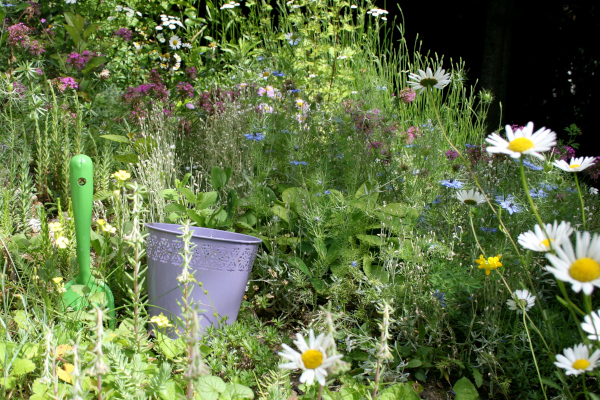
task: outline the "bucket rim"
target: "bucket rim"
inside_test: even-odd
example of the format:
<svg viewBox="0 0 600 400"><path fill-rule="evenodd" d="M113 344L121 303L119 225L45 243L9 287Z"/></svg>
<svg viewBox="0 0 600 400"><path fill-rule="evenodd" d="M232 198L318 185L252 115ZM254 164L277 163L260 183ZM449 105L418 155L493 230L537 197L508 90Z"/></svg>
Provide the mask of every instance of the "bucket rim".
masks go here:
<svg viewBox="0 0 600 400"><path fill-rule="evenodd" d="M226 242L240 244L246 244L257 245L262 243L262 239L249 235L216 229L192 226L191 226L193 233L192 238L204 239L214 241ZM160 232L180 235L181 231L178 229L183 226L179 224L159 223L151 222L144 225L149 230L159 231ZM236 236L238 238L223 238L203 235L197 232L199 230L206 230L211 231L226 232L227 234Z"/></svg>

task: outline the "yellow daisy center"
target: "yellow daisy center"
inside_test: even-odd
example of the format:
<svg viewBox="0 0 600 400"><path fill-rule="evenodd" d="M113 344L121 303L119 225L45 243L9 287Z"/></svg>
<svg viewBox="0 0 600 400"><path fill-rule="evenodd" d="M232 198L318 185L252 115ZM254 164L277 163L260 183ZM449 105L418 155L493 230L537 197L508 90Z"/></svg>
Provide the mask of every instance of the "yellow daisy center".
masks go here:
<svg viewBox="0 0 600 400"><path fill-rule="evenodd" d="M436 79L432 78L424 78L420 80L420 85L424 87L431 87L435 86L438 82Z"/></svg>
<svg viewBox="0 0 600 400"><path fill-rule="evenodd" d="M576 260L571 266L569 272L570 276L576 280L582 282L589 282L594 280L600 277L600 264L594 260L588 257L584 257Z"/></svg>
<svg viewBox="0 0 600 400"><path fill-rule="evenodd" d="M584 359L579 359L575 361L572 366L575 369L584 370L590 366L590 362L588 360Z"/></svg>
<svg viewBox="0 0 600 400"><path fill-rule="evenodd" d="M542 245L546 247L547 248L551 247L550 246L550 243L555 241L553 240L555 239L546 239L539 243Z"/></svg>
<svg viewBox="0 0 600 400"><path fill-rule="evenodd" d="M464 202L465 205L473 206L477 204L477 202L473 199L465 199Z"/></svg>
<svg viewBox="0 0 600 400"><path fill-rule="evenodd" d="M323 359L323 354L317 350L309 349L303 353L301 357L305 367L308 369L315 369L322 365Z"/></svg>
<svg viewBox="0 0 600 400"><path fill-rule="evenodd" d="M534 147L534 143L530 140L526 138L520 137L522 138L517 138L513 140L509 143L508 149L515 152L522 153Z"/></svg>
<svg viewBox="0 0 600 400"><path fill-rule="evenodd" d="M581 166L578 164L572 164L574 165L570 165L571 170L572 169L578 168Z"/></svg>

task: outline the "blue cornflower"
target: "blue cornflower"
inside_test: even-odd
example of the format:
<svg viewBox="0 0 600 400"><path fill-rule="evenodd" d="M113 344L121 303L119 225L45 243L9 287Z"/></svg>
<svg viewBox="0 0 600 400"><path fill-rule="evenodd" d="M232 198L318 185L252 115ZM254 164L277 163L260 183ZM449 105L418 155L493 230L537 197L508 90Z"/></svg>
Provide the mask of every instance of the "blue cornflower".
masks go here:
<svg viewBox="0 0 600 400"><path fill-rule="evenodd" d="M567 191L571 193L576 193L577 191L576 189L571 187L567 187L566 190Z"/></svg>
<svg viewBox="0 0 600 400"><path fill-rule="evenodd" d="M259 56L257 58L258 61L261 61L265 59L265 57Z"/></svg>
<svg viewBox="0 0 600 400"><path fill-rule="evenodd" d="M442 306L442 307L446 307L445 298L445 293L440 291L436 289L436 290L432 295L439 300Z"/></svg>
<svg viewBox="0 0 600 400"><path fill-rule="evenodd" d="M349 264L353 267L356 267L357 265L357 261L354 261Z"/></svg>
<svg viewBox="0 0 600 400"><path fill-rule="evenodd" d="M323 195L319 192L314 195L318 197L319 197Z"/></svg>
<svg viewBox="0 0 600 400"><path fill-rule="evenodd" d="M246 140L250 140L250 141L254 140L254 141L258 142L265 139L265 135L261 133L248 133L243 135L246 137Z"/></svg>
<svg viewBox="0 0 600 400"><path fill-rule="evenodd" d="M434 199L433 204L438 204L442 202L442 197L440 196L438 196Z"/></svg>
<svg viewBox="0 0 600 400"><path fill-rule="evenodd" d="M543 167L538 166L534 164L529 161L525 160L523 160L523 164L527 167L531 169L536 171L540 171L543 170Z"/></svg>
<svg viewBox="0 0 600 400"><path fill-rule="evenodd" d="M325 190L324 193L326 195L330 195L331 194L330 190Z"/></svg>
<svg viewBox="0 0 600 400"><path fill-rule="evenodd" d="M548 191L557 190L558 188L558 186L553 184L547 184L542 183L540 186L544 188Z"/></svg>
<svg viewBox="0 0 600 400"><path fill-rule="evenodd" d="M443 180L439 182L444 186L448 188L460 189L465 185L462 182L453 180Z"/></svg>
<svg viewBox="0 0 600 400"><path fill-rule="evenodd" d="M532 198L544 198L548 195L547 194L544 190L540 188L541 189L531 189L529 192Z"/></svg>
<svg viewBox="0 0 600 400"><path fill-rule="evenodd" d="M513 213L517 213L522 211L522 210L516 203L515 205L515 200L514 196L509 194L505 197L501 196L495 196L496 200L500 206L508 211L511 216Z"/></svg>
<svg viewBox="0 0 600 400"><path fill-rule="evenodd" d="M308 162L302 161L290 161L290 164L293 165L305 165L306 167L307 163Z"/></svg>
<svg viewBox="0 0 600 400"><path fill-rule="evenodd" d="M475 145L469 144L465 144L465 147L470 148L474 148L477 146Z"/></svg>
<svg viewBox="0 0 600 400"><path fill-rule="evenodd" d="M291 89L287 91L290 93L297 93L301 91L300 89Z"/></svg>
<svg viewBox="0 0 600 400"><path fill-rule="evenodd" d="M497 231L499 229L495 228L492 228L480 227L480 230L484 232L492 233Z"/></svg>
<svg viewBox="0 0 600 400"><path fill-rule="evenodd" d="M286 75L281 72L279 71L274 71L273 70L272 75L279 77L283 77Z"/></svg>

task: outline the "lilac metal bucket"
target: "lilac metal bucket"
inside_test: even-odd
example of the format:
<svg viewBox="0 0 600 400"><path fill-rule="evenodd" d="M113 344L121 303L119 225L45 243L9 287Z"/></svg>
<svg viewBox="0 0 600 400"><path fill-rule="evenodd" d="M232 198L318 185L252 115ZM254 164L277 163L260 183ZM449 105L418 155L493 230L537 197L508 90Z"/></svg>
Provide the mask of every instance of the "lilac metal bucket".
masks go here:
<svg viewBox="0 0 600 400"><path fill-rule="evenodd" d="M194 283L191 297L200 310L199 318L202 331L213 323L216 327L220 319L227 318L227 323L232 324L237 317L261 239L247 235L207 228L191 227L193 234L192 240L193 252L190 269L197 281L202 283L202 287ZM182 303L182 291L176 277L182 273L182 258L179 254L183 247L183 241L176 236L182 236L181 225L161 223L150 223L145 225L149 233L146 239L147 248L149 317L157 316L162 313L173 322L176 316L182 318L181 308L178 302ZM177 337L177 332L171 332L170 336Z"/></svg>

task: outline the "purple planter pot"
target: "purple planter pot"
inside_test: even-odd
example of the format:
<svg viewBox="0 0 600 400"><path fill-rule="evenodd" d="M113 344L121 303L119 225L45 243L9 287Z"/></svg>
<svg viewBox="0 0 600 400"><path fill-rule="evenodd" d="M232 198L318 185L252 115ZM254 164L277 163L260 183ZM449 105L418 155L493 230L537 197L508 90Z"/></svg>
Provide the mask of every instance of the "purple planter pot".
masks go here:
<svg viewBox="0 0 600 400"><path fill-rule="evenodd" d="M199 307L200 323L202 330L213 324L218 325L218 320L227 317L227 323L232 324L237 317L261 239L247 235L207 228L191 227L193 233L192 242L194 246L190 270L198 282L202 282L203 286L192 283L193 289L191 297ZM183 241L176 236L181 236L181 225L161 223L150 223L145 225L149 233L146 239L147 248L149 317L157 316L162 313L174 323L176 317L182 318L181 308L178 302L182 303L182 291L176 277L182 273L182 258L179 254L183 247ZM177 337L178 333L171 330L170 337Z"/></svg>

